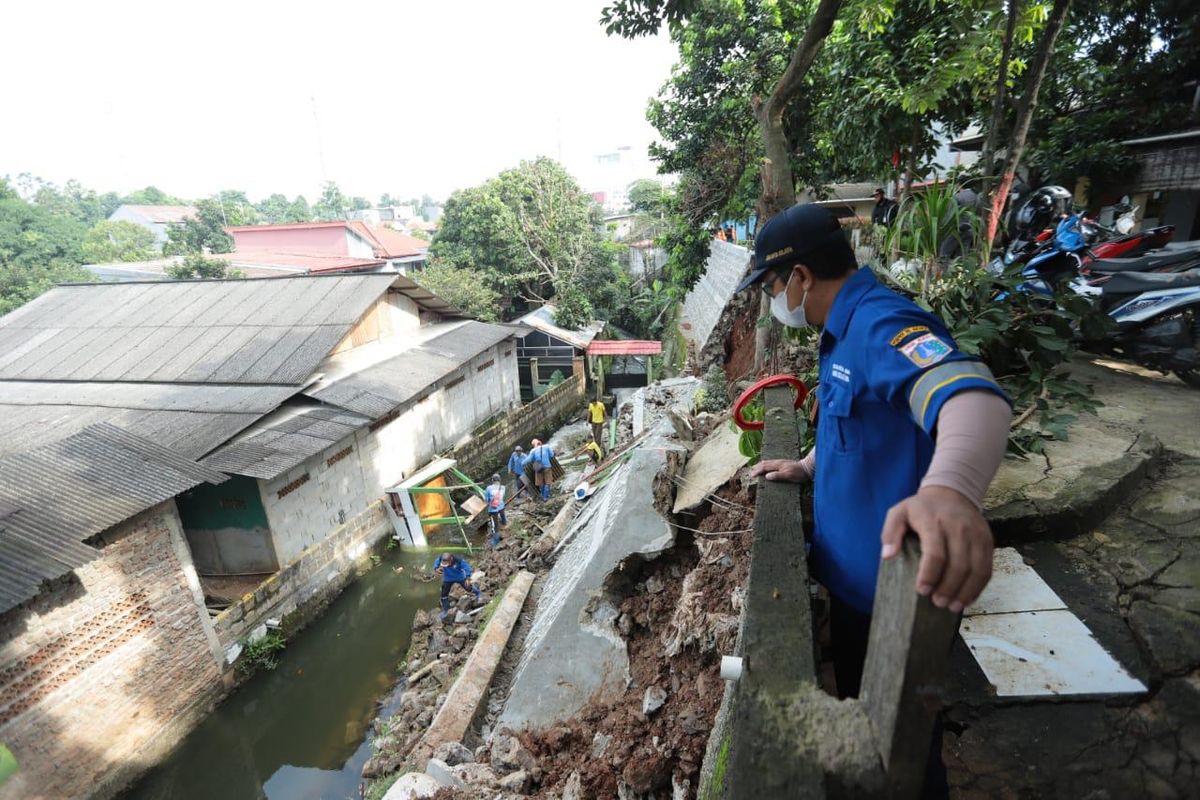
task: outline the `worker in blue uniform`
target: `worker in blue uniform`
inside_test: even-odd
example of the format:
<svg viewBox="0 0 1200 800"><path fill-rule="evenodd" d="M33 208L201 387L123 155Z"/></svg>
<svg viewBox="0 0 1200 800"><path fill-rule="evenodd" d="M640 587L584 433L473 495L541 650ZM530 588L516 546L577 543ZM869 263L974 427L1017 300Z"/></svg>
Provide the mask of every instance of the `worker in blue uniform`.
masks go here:
<svg viewBox="0 0 1200 800"><path fill-rule="evenodd" d="M757 285L771 297L772 316L791 328L820 325L817 445L803 460L764 460L750 474L772 480L814 483L813 573L831 595L831 633L839 695L856 697L860 684L880 559L895 557L907 532L915 532L922 546L916 589L938 606L958 614L980 594L991 575L993 539L980 510L984 494L1002 459L1012 414L1009 401L985 365L958 349L941 320L880 284L871 269L860 269L836 218L821 207L805 205L790 208L770 220L756 237L754 268L739 288ZM926 778L926 796L945 796L948 791L940 753L940 725Z"/></svg>
<svg viewBox="0 0 1200 800"><path fill-rule="evenodd" d="M478 586L470 581L474 570L469 563L461 557L450 553L443 553L434 561L433 568L436 573L441 573L442 581L440 598L441 612L440 618L444 620L449 613L451 588L457 585L472 593L477 601L481 601L481 592Z"/></svg>

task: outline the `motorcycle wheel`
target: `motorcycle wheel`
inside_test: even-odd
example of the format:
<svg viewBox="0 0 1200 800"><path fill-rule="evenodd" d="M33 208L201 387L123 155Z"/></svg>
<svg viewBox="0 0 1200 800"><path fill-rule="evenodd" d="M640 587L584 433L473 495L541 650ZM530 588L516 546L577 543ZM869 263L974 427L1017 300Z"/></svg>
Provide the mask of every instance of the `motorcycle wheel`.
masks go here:
<svg viewBox="0 0 1200 800"><path fill-rule="evenodd" d="M1200 352L1200 311L1193 307L1188 309L1184 313L1189 320L1192 334L1192 346ZM1200 369L1191 369L1181 370L1175 369L1174 373L1185 383L1194 388L1200 389Z"/></svg>

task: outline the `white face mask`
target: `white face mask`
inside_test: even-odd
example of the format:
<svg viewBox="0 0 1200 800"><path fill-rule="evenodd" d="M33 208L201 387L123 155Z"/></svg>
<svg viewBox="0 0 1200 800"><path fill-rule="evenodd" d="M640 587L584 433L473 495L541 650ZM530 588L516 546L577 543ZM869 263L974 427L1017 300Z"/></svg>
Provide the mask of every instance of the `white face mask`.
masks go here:
<svg viewBox="0 0 1200 800"><path fill-rule="evenodd" d="M798 306L794 309L788 308L788 288L795 274L794 270L789 276L788 282L783 291L773 297L770 305L772 316L785 326L796 328L802 328L809 327L811 323L805 318L805 304L809 293L806 289Z"/></svg>

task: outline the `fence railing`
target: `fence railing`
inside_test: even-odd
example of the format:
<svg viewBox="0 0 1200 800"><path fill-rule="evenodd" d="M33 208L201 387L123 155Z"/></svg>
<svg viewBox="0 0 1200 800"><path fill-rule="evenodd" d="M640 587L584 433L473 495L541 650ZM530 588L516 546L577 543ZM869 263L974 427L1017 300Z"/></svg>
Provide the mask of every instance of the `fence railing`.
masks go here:
<svg viewBox="0 0 1200 800"><path fill-rule="evenodd" d="M936 713L941 705L940 683L959 617L936 607L914 589L919 554L915 538L910 536L899 556L881 564L860 699L838 701L817 686L814 633L801 510L797 486L759 480L751 557L739 642L742 670L733 691L728 761L724 776L725 798L920 797ZM790 389L776 388L766 390L766 415L761 458L799 458L800 440Z"/></svg>

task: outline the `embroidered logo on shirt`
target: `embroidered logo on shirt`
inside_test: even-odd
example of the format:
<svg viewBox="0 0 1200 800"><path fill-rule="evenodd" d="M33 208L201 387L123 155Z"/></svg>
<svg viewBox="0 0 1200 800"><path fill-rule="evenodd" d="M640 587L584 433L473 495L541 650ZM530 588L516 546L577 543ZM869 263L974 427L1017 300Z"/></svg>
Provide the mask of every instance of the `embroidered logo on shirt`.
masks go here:
<svg viewBox="0 0 1200 800"><path fill-rule="evenodd" d="M850 382L851 371L843 365L834 363L831 368L831 373L832 377L848 383Z"/></svg>
<svg viewBox="0 0 1200 800"><path fill-rule="evenodd" d="M914 334L922 332L928 332L931 330L926 326L911 326L903 329L890 340L890 345L894 347L898 346L906 338Z"/></svg>
<svg viewBox="0 0 1200 800"><path fill-rule="evenodd" d="M910 342L898 349L918 367L923 368L933 365L942 360L952 352L951 346L930 332Z"/></svg>

